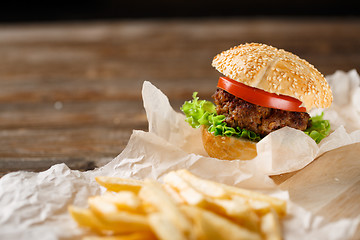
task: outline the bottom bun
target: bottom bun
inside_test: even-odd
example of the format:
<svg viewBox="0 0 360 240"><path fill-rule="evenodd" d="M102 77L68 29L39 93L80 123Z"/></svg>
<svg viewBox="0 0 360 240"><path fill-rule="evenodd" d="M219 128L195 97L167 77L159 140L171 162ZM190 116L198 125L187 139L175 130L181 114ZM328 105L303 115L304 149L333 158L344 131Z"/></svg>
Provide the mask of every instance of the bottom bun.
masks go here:
<svg viewBox="0 0 360 240"><path fill-rule="evenodd" d="M257 155L256 147L256 143L247 139L230 137L220 136L216 136L208 131L203 125L202 128L202 139L204 147L206 151L210 157L216 158L224 160L233 160L237 159L242 160L249 160L255 158Z"/></svg>

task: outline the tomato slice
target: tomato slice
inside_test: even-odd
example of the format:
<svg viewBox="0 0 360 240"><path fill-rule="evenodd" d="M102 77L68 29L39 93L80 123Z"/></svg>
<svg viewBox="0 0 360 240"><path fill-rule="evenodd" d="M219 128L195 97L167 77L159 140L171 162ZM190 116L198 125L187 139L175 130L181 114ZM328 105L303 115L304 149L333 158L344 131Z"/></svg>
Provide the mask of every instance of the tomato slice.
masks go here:
<svg viewBox="0 0 360 240"><path fill-rule="evenodd" d="M279 109L289 111L302 112L306 112L306 108L301 106L302 102L292 97L283 95L278 95L274 93L270 93L260 89L248 86L244 84L231 79L227 77L220 77L218 83L217 87L222 89L248 102L264 107Z"/></svg>

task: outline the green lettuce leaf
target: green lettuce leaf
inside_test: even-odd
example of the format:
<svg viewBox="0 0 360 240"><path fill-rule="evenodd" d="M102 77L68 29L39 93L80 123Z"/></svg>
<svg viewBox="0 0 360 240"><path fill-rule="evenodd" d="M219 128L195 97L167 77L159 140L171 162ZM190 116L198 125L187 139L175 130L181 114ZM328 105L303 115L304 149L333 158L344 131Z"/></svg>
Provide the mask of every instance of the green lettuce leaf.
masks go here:
<svg viewBox="0 0 360 240"><path fill-rule="evenodd" d="M218 115L216 112L216 107L212 102L204 100L200 100L197 96L198 92L193 92L193 100L185 102L181 108L184 113L186 117L186 121L194 128L198 128L202 125L208 126L208 131L212 133L216 136L229 136L249 139L253 141L260 141L261 139L260 135L246 129L234 128L227 126L224 121L225 117L224 115ZM310 118L311 123L311 127L307 128L304 132L312 138L317 144L330 133L330 125L329 121L323 119L323 114Z"/></svg>
<svg viewBox="0 0 360 240"><path fill-rule="evenodd" d="M216 136L225 136L240 137L249 139L253 141L257 141L261 140L260 135L248 130L237 128L228 127L224 121L225 117L224 115L217 115L215 106L212 102L204 100L200 100L197 96L197 92L193 92L193 100L185 102L181 108L184 113L186 117L186 121L194 128L198 128L202 125L208 126L208 131L212 133Z"/></svg>
<svg viewBox="0 0 360 240"><path fill-rule="evenodd" d="M316 143L321 143L319 142L327 136L328 136L331 128L328 120L324 120L323 117L323 112L322 114L314 117L310 118L311 122L311 127L307 128L304 132L308 135L313 139L314 139Z"/></svg>
<svg viewBox="0 0 360 240"><path fill-rule="evenodd" d="M216 110L215 106L212 102L204 100L200 100L197 96L198 92L194 92L193 95L193 100L189 101L186 101L181 108L181 109L184 113L186 117L186 122L187 122L194 128L198 128L202 125L209 125L209 123L208 119L210 115L216 114Z"/></svg>

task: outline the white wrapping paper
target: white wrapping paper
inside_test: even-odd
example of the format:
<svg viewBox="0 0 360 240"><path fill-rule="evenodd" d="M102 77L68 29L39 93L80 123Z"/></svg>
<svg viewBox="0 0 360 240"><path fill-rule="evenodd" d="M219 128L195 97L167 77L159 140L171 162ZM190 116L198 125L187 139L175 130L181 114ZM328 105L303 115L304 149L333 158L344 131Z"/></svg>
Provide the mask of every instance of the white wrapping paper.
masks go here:
<svg viewBox="0 0 360 240"><path fill-rule="evenodd" d="M40 173L16 172L8 174L0 179L0 239L68 239L77 237L83 234L67 213L67 205L86 206L87 197L98 194L102 191L94 181L95 176L106 175L140 179L149 178L161 180L163 175L169 171L184 168L202 177L224 183L263 191L289 201L289 213L284 222L284 231L285 239L347 239L352 236L359 222L360 218L350 219L341 219L335 222L329 222L326 218L315 215L311 208L303 208L300 202L291 202L287 191L280 191L269 176L298 170L303 168L324 152L360 141L360 79L356 70L346 73L339 71L327 78L333 90L334 104L324 112L324 118L330 120L333 132L318 145L303 132L289 128L284 128L270 134L257 144L258 157L250 161L224 161L208 157L202 146L199 130L192 129L184 120L184 116L173 110L166 96L149 82L144 82L142 94L149 123L149 132L134 131L124 151L104 167L92 171L82 172L71 170L64 164L55 165L48 170ZM326 205L329 199L325 202L313 196L317 207ZM343 190L351 186L343 185Z"/></svg>

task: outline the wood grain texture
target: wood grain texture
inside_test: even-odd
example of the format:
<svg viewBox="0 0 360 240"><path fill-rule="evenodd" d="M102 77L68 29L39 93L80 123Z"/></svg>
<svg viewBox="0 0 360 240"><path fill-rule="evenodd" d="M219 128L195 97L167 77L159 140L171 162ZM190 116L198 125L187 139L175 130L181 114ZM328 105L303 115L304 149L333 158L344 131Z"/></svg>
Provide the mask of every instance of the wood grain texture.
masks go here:
<svg viewBox="0 0 360 240"><path fill-rule="evenodd" d="M211 59L221 51L245 42L261 42L291 51L313 64L325 75L330 74L339 69L346 71L354 68L360 71L360 19L232 19L174 20L168 21L152 20L108 22L40 24L24 25L0 25L0 176L5 173L18 170L37 171L45 170L54 164L64 162L73 169L87 170L104 164L120 153L125 147L133 129L147 130L147 122L141 99L141 87L144 80L151 81L167 95L175 109L179 109L182 103L190 98L193 91L198 91L201 98L210 98L215 89L219 73L211 67ZM359 179L318 212L332 219L351 217L359 213L359 195ZM302 171L274 177L275 182L284 187L290 182L303 177L332 155L325 154L317 160L318 164L311 164ZM341 165L341 158L360 155L346 150L340 150L334 162ZM332 211L338 204L345 206L344 210ZM359 176L358 168L354 176ZM355 237L360 236L359 229Z"/></svg>
<svg viewBox="0 0 360 240"><path fill-rule="evenodd" d="M343 218L354 218L359 217L360 209L359 199L360 195L360 143L355 143L323 154L305 168L294 173L290 173L285 176L274 176L273 178L280 188L288 191L291 200L306 209L317 215L322 216L331 221L337 221ZM358 226L356 233L353 239L359 239L360 235L360 226Z"/></svg>
<svg viewBox="0 0 360 240"><path fill-rule="evenodd" d="M119 154L125 146L133 129L147 130L147 123L141 100L141 88L143 80L149 80L168 95L174 108L178 109L185 100L189 99L193 91L198 91L201 98L209 98L214 91L219 73L211 67L211 58L221 51L245 42L261 42L292 51L313 64L324 74L330 74L339 69L346 71L360 66L360 19L233 19L173 20L169 21L153 20L106 22L11 25L0 25L0 173L24 169L37 171L49 168L53 163L65 162L75 169L88 169L97 166Z"/></svg>

